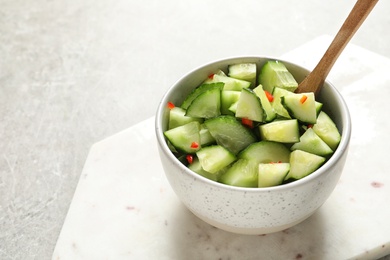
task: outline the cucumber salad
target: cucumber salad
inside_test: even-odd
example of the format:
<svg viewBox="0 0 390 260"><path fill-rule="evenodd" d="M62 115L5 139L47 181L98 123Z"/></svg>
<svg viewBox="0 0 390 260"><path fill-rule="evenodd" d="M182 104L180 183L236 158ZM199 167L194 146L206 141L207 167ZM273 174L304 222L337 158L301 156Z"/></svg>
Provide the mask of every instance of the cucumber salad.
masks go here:
<svg viewBox="0 0 390 260"><path fill-rule="evenodd" d="M243 63L229 65L226 72L220 70L207 77L202 84L194 89L181 104L168 103L169 112L168 129L164 133L169 147L176 157L192 171L214 181L234 186L247 187L268 187L285 184L302 178L312 173L328 160L339 144L341 136L334 122L322 109L322 103L315 100L314 93L293 93L299 84L281 61L272 60L265 63L258 71L255 63Z"/></svg>

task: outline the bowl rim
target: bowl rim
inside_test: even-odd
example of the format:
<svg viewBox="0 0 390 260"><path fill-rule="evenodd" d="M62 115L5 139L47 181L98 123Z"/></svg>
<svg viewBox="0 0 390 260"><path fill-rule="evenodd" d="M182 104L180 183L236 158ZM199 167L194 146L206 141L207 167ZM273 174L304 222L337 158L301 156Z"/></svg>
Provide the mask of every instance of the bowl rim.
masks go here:
<svg viewBox="0 0 390 260"><path fill-rule="evenodd" d="M177 164L181 171L199 181L204 182L209 185L232 191L240 191L252 193L291 190L314 180L334 166L341 159L343 154L347 152L351 136L351 116L347 105L343 97L337 88L327 79L325 80L324 84L327 84L335 95L336 103L340 105L342 127L341 140L333 155L318 169L309 175L290 183L269 187L243 187L233 186L214 181L200 175L192 171L176 158L169 148L163 134L162 125L163 118L166 105L169 101L168 98L178 85L189 76L201 70L218 63L226 63L230 61L255 59L266 60L277 60L283 62L287 66L291 66L309 73L310 70L294 62L279 58L267 56L250 55L252 56L235 56L211 61L195 68L186 73L177 80L174 84L170 86L161 99L156 112L155 121L155 132L158 144L161 150L173 164Z"/></svg>

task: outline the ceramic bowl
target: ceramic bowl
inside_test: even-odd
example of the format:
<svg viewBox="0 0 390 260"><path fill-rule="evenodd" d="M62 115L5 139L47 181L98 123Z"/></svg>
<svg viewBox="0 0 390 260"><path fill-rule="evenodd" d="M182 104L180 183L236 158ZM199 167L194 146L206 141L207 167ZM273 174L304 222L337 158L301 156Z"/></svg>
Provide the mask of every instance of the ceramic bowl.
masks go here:
<svg viewBox="0 0 390 260"><path fill-rule="evenodd" d="M209 75L220 69L226 71L229 64L255 62L259 68L268 60L275 60L274 58L258 57L236 57L213 62L198 68L190 72L177 81L167 92L162 99L156 115L155 128L161 161L167 178L174 191L187 208L201 219L213 226L231 232L243 234L266 234L281 231L297 224L311 216L327 199L334 189L341 175L346 159L351 133L351 124L349 112L346 104L339 92L329 81L325 82L322 90L316 98L324 104L323 110L327 112L335 122L342 136L341 142L332 156L326 163L313 173L297 181L275 187L261 188L246 188L230 186L207 179L191 171L176 158L169 149L163 134L167 128L169 111L166 105L169 101L179 105L189 93L196 87ZM278 59L283 62L299 83L308 74L308 70L290 62Z"/></svg>

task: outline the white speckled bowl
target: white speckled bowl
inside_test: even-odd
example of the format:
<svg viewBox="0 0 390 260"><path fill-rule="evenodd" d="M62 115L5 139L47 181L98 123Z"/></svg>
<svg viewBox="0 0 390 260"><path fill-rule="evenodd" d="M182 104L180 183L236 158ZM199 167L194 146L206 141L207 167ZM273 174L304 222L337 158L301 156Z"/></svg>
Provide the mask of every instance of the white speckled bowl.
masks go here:
<svg viewBox="0 0 390 260"><path fill-rule="evenodd" d="M170 151L164 138L163 131L167 129L168 119L168 111L167 104L169 100L176 104L180 104L190 91L199 85L209 75L219 69L226 71L228 64L247 62L255 62L259 68L270 58L258 57L238 57L218 61L205 65L192 71L183 77L172 86L163 97L156 115L156 133L161 160L166 175L174 191L184 204L197 216L206 222L214 226L227 231L244 234L263 234L281 231L299 223L313 214L328 198L338 182L344 166L351 134L351 123L348 109L342 97L332 84L326 81L322 90L317 99L324 103L324 109L336 123L342 134L342 140L332 157L319 169L303 179L287 184L275 187L263 188L245 188L229 186L209 180L193 172L181 163ZM282 60L299 83L307 75L309 71L297 65Z"/></svg>

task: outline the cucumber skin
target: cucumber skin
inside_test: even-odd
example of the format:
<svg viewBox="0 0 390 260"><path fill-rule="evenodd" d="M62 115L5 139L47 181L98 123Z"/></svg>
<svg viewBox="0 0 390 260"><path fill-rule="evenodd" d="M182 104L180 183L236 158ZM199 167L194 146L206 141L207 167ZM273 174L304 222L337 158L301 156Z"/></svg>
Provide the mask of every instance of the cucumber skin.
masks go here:
<svg viewBox="0 0 390 260"><path fill-rule="evenodd" d="M188 107L185 115L190 117L201 118L210 118L218 116L221 114L221 93L222 89L220 85L214 85L207 90L203 92L194 99Z"/></svg>
<svg viewBox="0 0 390 260"><path fill-rule="evenodd" d="M199 86L192 91L186 98L183 102L180 107L184 109L187 109L195 98L204 92L212 88L217 87L222 89L224 87L224 83L220 82L216 82L214 83L205 83Z"/></svg>
<svg viewBox="0 0 390 260"><path fill-rule="evenodd" d="M254 89L253 90L255 94L259 97L261 105L262 105L264 112L264 120L262 120L266 122L270 122L272 121L276 118L276 114L274 109L271 104L271 103L266 96L265 92L261 84Z"/></svg>
<svg viewBox="0 0 390 260"><path fill-rule="evenodd" d="M265 122L266 116L265 112L262 106L260 98L257 95L253 90L249 89L242 89L241 94L237 104L236 112L235 116L239 118L245 118L258 122Z"/></svg>
<svg viewBox="0 0 390 260"><path fill-rule="evenodd" d="M274 99L272 103L272 107L277 115L282 118L289 119L291 119L291 117L289 113L284 107L281 100L281 97L293 93L289 91L278 87L275 87L272 93L272 94L274 97Z"/></svg>
<svg viewBox="0 0 390 260"><path fill-rule="evenodd" d="M241 124L235 117L227 115L221 116L209 119L204 122L205 125L209 130L211 134L219 145L223 146L234 154L238 154L242 150L246 148L249 144L253 143L257 140L252 131Z"/></svg>

